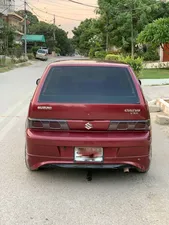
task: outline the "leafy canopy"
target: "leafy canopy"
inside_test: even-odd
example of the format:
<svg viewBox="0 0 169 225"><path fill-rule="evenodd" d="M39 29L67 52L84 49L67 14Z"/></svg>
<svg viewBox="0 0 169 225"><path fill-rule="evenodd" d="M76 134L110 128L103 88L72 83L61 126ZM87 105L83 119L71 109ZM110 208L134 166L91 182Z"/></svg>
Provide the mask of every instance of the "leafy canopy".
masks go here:
<svg viewBox="0 0 169 225"><path fill-rule="evenodd" d="M83 21L82 21L79 26L72 31L74 35L73 39L73 43L80 54L88 56L87 55L89 54L90 48L96 46L94 45L99 45L101 41L100 31L98 27L97 26L97 20L93 19L87 19Z"/></svg>
<svg viewBox="0 0 169 225"><path fill-rule="evenodd" d="M27 10L27 18L30 23L30 25L33 24L35 24L39 22L39 21L36 15L35 15L31 12ZM16 12L17 14L24 18L25 15L25 11L24 10L20 10Z"/></svg>
<svg viewBox="0 0 169 225"><path fill-rule="evenodd" d="M145 25L152 21L152 19L151 14L156 7L156 0L102 0L98 0L99 10L96 12L101 15L100 16L105 22L104 32L109 32L109 41L110 45L114 45L118 47L122 47L125 51L130 51L131 46L131 42L136 43L136 39L137 35L141 32Z"/></svg>
<svg viewBox="0 0 169 225"><path fill-rule="evenodd" d="M154 22L147 25L144 29L139 35L137 39L138 44L139 43L146 44L151 44L155 46L159 46L163 47L164 42L165 43L169 43L169 18L161 18L154 21Z"/></svg>
<svg viewBox="0 0 169 225"><path fill-rule="evenodd" d="M49 24L45 22L38 22L38 23L31 25L29 29L30 33L31 34L35 34L44 35L46 40L46 44L51 50L55 50L56 48L60 49L60 53L61 55L72 54L73 50L72 44L70 40L68 39L67 34L65 31L52 24ZM55 35L55 41L54 38L54 33Z"/></svg>

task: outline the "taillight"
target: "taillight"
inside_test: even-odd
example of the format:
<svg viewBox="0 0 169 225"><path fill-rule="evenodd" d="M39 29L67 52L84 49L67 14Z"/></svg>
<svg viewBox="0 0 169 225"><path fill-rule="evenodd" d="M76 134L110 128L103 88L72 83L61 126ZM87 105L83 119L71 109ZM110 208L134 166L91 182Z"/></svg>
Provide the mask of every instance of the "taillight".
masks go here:
<svg viewBox="0 0 169 225"><path fill-rule="evenodd" d="M113 130L126 131L136 130L134 131L145 131L150 130L150 120L145 120L141 121L111 121L109 127L108 131L109 130Z"/></svg>
<svg viewBox="0 0 169 225"><path fill-rule="evenodd" d="M35 121L37 120L31 122L32 127L41 128L43 128L43 123L42 125L41 121Z"/></svg>
<svg viewBox="0 0 169 225"><path fill-rule="evenodd" d="M61 127L60 123L57 121L50 121L49 123L49 127L53 129L60 129Z"/></svg>
<svg viewBox="0 0 169 225"><path fill-rule="evenodd" d="M27 124L27 128L32 129L36 129L53 130L69 130L69 128L67 122L62 120L55 120L39 119L34 119L28 118Z"/></svg>

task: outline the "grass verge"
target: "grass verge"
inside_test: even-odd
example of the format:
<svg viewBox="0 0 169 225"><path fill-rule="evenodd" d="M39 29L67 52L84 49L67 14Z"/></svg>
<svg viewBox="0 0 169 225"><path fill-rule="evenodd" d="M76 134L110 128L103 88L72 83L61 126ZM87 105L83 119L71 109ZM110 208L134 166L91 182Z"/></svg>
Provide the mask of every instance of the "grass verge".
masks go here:
<svg viewBox="0 0 169 225"><path fill-rule="evenodd" d="M0 67L0 73L4 73L9 71L15 68L24 67L31 65L33 65L29 62L24 62L22 63L16 64L12 64L9 66Z"/></svg>
<svg viewBox="0 0 169 225"><path fill-rule="evenodd" d="M141 73L140 75L140 79L168 79L169 77L169 69L144 69Z"/></svg>

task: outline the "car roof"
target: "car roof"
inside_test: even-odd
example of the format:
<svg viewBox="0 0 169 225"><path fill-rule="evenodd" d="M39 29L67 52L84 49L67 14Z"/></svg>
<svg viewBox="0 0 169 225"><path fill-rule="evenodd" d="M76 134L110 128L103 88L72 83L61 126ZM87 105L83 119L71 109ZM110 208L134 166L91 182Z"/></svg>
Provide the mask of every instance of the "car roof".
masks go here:
<svg viewBox="0 0 169 225"><path fill-rule="evenodd" d="M79 59L81 60L77 59L73 59L75 60L62 60L54 62L48 65L51 67L60 66L100 66L107 67L105 66L112 67L121 67L125 68L130 67L128 66L130 65L119 62L115 61L116 62L101 60L96 61L98 60Z"/></svg>

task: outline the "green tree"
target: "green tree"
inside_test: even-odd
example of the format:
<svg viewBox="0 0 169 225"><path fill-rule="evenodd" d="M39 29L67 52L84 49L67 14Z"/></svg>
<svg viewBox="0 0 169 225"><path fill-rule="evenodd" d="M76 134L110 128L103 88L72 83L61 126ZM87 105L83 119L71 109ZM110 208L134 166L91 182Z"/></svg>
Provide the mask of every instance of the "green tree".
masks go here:
<svg viewBox="0 0 169 225"><path fill-rule="evenodd" d="M73 42L75 46L76 50L78 50L79 53L83 55L88 56L91 46L92 48L96 44L95 39L98 43L98 39L100 39L100 33L100 29L97 26L97 20L93 19L87 19L82 22L81 22L79 26L72 31L74 35L73 38ZM102 45L102 43L99 44ZM99 37L99 38L98 38L95 37Z"/></svg>
<svg viewBox="0 0 169 225"><path fill-rule="evenodd" d="M69 54L70 48L70 43L67 36L67 33L63 30L52 24L49 24L45 22L41 22L34 24L31 26L30 27L30 33L33 34L37 34L41 35L43 34L45 36L47 48L48 46L52 51L59 47L60 51L60 54L63 55Z"/></svg>
<svg viewBox="0 0 169 225"><path fill-rule="evenodd" d="M131 52L132 55L134 55L134 47L136 43L136 39L139 33L141 32L145 25L152 21L151 13L153 9L157 7L156 4L156 0L102 0L98 0L99 8L97 12L105 23L104 30L106 34L106 39L107 45L114 45L117 47L119 47L128 52Z"/></svg>
<svg viewBox="0 0 169 225"><path fill-rule="evenodd" d="M69 55L73 55L75 52L75 48L73 44L73 40L69 38L68 41L68 47L67 47Z"/></svg>
<svg viewBox="0 0 169 225"><path fill-rule="evenodd" d="M157 1L156 4L156 6L153 10L151 14L151 15L154 21L155 20L161 18L165 18L169 17L169 2Z"/></svg>
<svg viewBox="0 0 169 225"><path fill-rule="evenodd" d="M27 18L30 23L30 25L32 25L38 23L39 21L36 15L35 15L31 12L27 10ZM25 11L23 10L18 10L20 11L16 11L17 14L24 18L25 15Z"/></svg>
<svg viewBox="0 0 169 225"><path fill-rule="evenodd" d="M63 29L57 28L56 30L55 37L56 35L57 46L60 50L60 54L64 56L67 55L73 54L74 51L71 41L69 40L67 34L68 36L67 31L66 33Z"/></svg>
<svg viewBox="0 0 169 225"><path fill-rule="evenodd" d="M2 54L7 54L9 53L9 49L13 47L15 36L15 31L13 27L8 25L6 22L4 22L1 24L0 31L0 39L1 47L0 51L1 49L1 54L4 53Z"/></svg>
<svg viewBox="0 0 169 225"><path fill-rule="evenodd" d="M163 49L163 44L165 43L169 43L169 18L161 18L157 20L156 20L152 23L148 24L144 29L139 35L137 39L138 44L139 43L146 44L150 44L154 46L155 47L161 46Z"/></svg>

